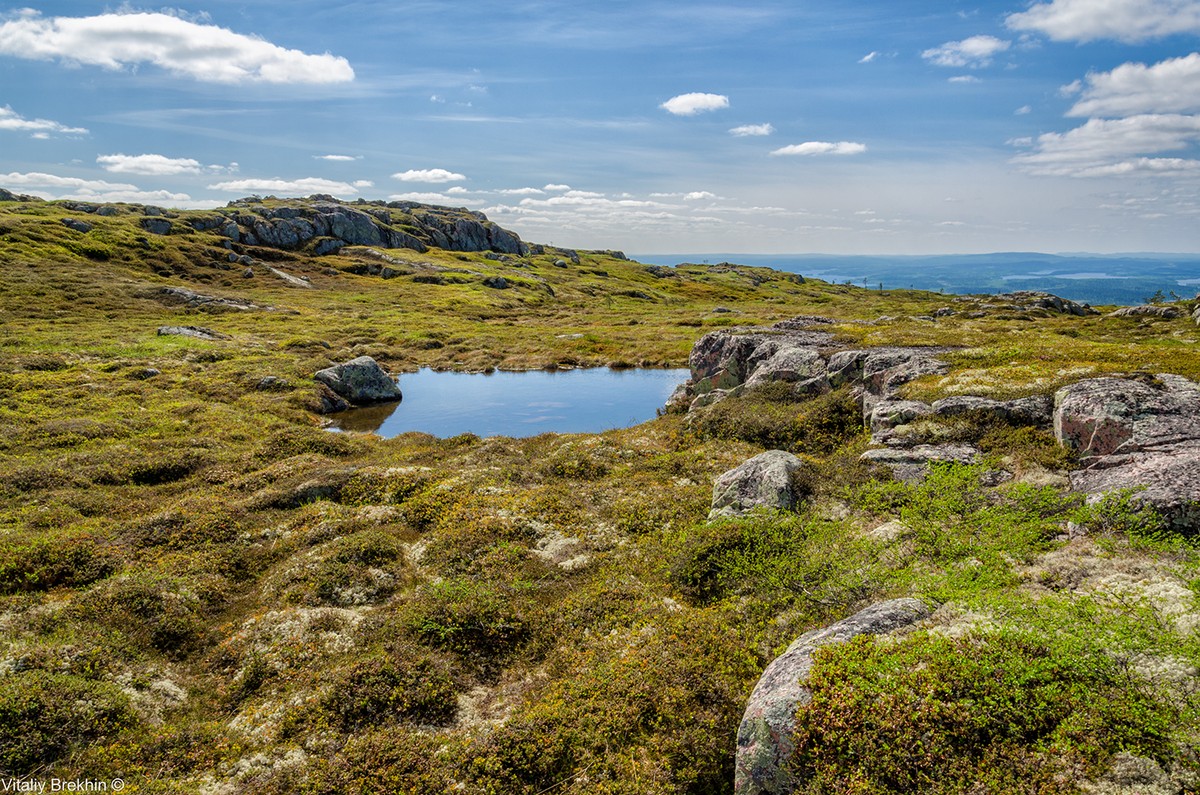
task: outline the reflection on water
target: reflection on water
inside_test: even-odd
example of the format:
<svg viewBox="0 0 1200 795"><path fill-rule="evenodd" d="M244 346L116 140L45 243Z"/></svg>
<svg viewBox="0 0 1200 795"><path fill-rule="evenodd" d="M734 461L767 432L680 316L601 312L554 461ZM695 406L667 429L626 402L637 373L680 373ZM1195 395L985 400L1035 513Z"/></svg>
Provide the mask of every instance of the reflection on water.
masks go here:
<svg viewBox="0 0 1200 795"><path fill-rule="evenodd" d="M404 401L350 410L333 415L332 430L370 432L388 437L415 430L444 438L470 432L482 437L501 435L519 437L548 433L590 433L634 425L652 419L677 385L688 379L688 369L639 369L619 370L592 368L564 371L496 372L489 374L442 372L425 369L399 377Z"/></svg>

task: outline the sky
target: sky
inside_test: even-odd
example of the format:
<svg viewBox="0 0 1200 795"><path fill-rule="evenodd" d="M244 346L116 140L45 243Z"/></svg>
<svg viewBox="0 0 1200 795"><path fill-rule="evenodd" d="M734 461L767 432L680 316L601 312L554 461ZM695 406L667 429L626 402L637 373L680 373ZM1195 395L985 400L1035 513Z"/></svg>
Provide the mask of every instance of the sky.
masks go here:
<svg viewBox="0 0 1200 795"><path fill-rule="evenodd" d="M901 254L1013 251L1200 252L1200 0L889 0L885 2L810 0L461 0L207 1L201 6L112 5L86 2L0 3L0 188L39 196L207 209L247 195L314 195L468 206L533 242L646 253L691 252Z"/></svg>

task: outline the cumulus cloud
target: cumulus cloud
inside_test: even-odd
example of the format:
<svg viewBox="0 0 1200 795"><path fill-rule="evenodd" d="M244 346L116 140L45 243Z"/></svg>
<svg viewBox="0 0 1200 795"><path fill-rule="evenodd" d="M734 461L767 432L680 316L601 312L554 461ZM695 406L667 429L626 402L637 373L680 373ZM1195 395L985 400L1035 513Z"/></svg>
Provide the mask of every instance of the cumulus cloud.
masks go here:
<svg viewBox="0 0 1200 795"><path fill-rule="evenodd" d="M1085 124L1064 133L1047 133L1038 137L1035 151L1014 158L1015 163L1031 173L1044 175L1082 177L1109 176L1140 173L1171 175L1195 172L1197 161L1175 157L1154 157L1160 154L1184 150L1200 141L1200 117L1175 114L1142 114L1120 119L1089 119Z"/></svg>
<svg viewBox="0 0 1200 795"><path fill-rule="evenodd" d="M524 188L508 189L503 189L496 192L502 195L542 195L546 192L544 190L532 187L522 187Z"/></svg>
<svg viewBox="0 0 1200 795"><path fill-rule="evenodd" d="M345 196L352 196L358 194L358 188L353 184L312 177L292 180L278 179L247 179L227 181L209 185L209 189L213 190L247 192L251 193L307 195L317 193Z"/></svg>
<svg viewBox="0 0 1200 795"><path fill-rule="evenodd" d="M185 174L199 174L205 172L205 167L199 162L190 158L171 158L158 154L147 154L132 156L123 154L99 155L96 160L105 170L114 173L135 174L157 176L169 176ZM221 168L214 166L208 166L209 170Z"/></svg>
<svg viewBox="0 0 1200 795"><path fill-rule="evenodd" d="M145 191L132 184L60 176L42 172L0 174L0 184L25 189L43 198L54 199L79 199L102 202L152 202L183 204L192 202L188 194L171 192L163 190Z"/></svg>
<svg viewBox="0 0 1200 795"><path fill-rule="evenodd" d="M79 127L70 127L57 122L45 119L27 119L17 113L9 106L0 107L0 130L28 132L39 138L49 137L50 133L78 135L88 134L88 129Z"/></svg>
<svg viewBox="0 0 1200 795"><path fill-rule="evenodd" d="M769 123L738 126L729 130L730 135L737 137L769 136L775 132L775 128Z"/></svg>
<svg viewBox="0 0 1200 795"><path fill-rule="evenodd" d="M708 191L695 191L684 194L682 198L687 201L696 201L700 200L717 199L716 195Z"/></svg>
<svg viewBox="0 0 1200 795"><path fill-rule="evenodd" d="M922 52L922 57L935 65L958 68L980 68L989 65L995 55L1006 50L1011 46L1011 42L988 35L978 35L959 41L952 41Z"/></svg>
<svg viewBox="0 0 1200 795"><path fill-rule="evenodd" d="M72 65L99 66L108 69L133 69L142 64L152 64L174 74L215 83L323 84L353 81L355 73L346 59L329 54L311 54L278 46L261 38L240 34L214 25L203 24L165 13L109 13L86 17L46 17L28 9L0 24L0 54L35 60L57 60Z"/></svg>
<svg viewBox="0 0 1200 795"><path fill-rule="evenodd" d="M332 162L351 162L361 159L361 156L354 156L335 154L328 154L315 156L313 158Z"/></svg>
<svg viewBox="0 0 1200 795"><path fill-rule="evenodd" d="M775 150L769 153L773 156L804 156L827 155L853 155L865 152L867 148L864 144L846 141L834 142L811 141L798 144L790 145Z"/></svg>
<svg viewBox="0 0 1200 795"><path fill-rule="evenodd" d="M1039 32L1056 41L1086 42L1101 39L1110 39L1130 43L1176 34L1200 34L1200 0L1054 0L1034 5L1026 11L1012 14L1006 18L1006 25L1013 30Z"/></svg>
<svg viewBox="0 0 1200 795"><path fill-rule="evenodd" d="M674 115L691 116L703 112L713 111L729 107L730 103L727 96L708 93L688 93L673 97L659 106Z"/></svg>
<svg viewBox="0 0 1200 795"><path fill-rule="evenodd" d="M1081 98L1068 112L1069 116L1117 117L1148 113L1179 113L1200 112L1200 53L1193 53L1184 57L1169 59L1150 66L1140 63L1126 63L1108 72L1089 74Z"/></svg>
<svg viewBox="0 0 1200 795"><path fill-rule="evenodd" d="M417 170L413 169L393 174L392 178L406 182L443 183L461 181L468 179L465 175L438 168Z"/></svg>
<svg viewBox="0 0 1200 795"><path fill-rule="evenodd" d="M558 192L571 190L571 186L564 184L560 184L550 183L545 185L543 189L550 192Z"/></svg>

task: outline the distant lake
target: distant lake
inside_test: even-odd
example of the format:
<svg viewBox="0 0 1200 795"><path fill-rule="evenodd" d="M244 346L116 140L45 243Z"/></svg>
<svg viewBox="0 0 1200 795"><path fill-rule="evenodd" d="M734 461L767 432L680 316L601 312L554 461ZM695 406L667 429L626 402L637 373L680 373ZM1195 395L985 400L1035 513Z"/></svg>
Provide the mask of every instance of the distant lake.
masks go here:
<svg viewBox="0 0 1200 795"><path fill-rule="evenodd" d="M477 373L441 372L428 369L401 375L398 382L404 396L402 402L348 410L332 415L331 430L377 433L385 438L416 430L443 438L471 432L481 437L496 436L528 437L544 433L593 433L634 425L653 419L677 386L687 380L691 372L686 369L627 369L590 368L573 370Z"/></svg>

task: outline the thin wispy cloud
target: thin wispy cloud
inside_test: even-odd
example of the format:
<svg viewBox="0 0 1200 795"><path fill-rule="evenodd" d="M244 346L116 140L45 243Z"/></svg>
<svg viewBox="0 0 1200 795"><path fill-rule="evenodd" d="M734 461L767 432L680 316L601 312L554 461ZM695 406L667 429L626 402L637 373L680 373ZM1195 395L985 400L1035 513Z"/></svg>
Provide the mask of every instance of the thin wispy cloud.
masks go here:
<svg viewBox="0 0 1200 795"><path fill-rule="evenodd" d="M405 182L443 183L467 180L466 175L439 168L432 169L413 169L392 174L392 178Z"/></svg>
<svg viewBox="0 0 1200 795"><path fill-rule="evenodd" d="M958 84L974 84L982 82L980 78L972 75L960 75L948 78L948 82Z"/></svg>
<svg viewBox="0 0 1200 795"><path fill-rule="evenodd" d="M689 93L672 97L659 106L674 115L691 116L704 112L709 112L730 107L729 97L723 95L708 93Z"/></svg>
<svg viewBox="0 0 1200 795"><path fill-rule="evenodd" d="M59 199L80 199L105 202L169 202L178 205L192 201L188 194L161 190L143 190L136 185L63 176L42 172L14 172L0 175L0 185L28 189L44 198Z"/></svg>
<svg viewBox="0 0 1200 795"><path fill-rule="evenodd" d="M347 59L329 54L310 54L282 47L257 37L163 13L119 12L86 17L43 17L39 12L27 9L0 24L0 54L34 60L56 60L71 66L96 66L111 70L131 70L148 63L173 74L213 83L324 84L350 82L355 74Z"/></svg>
<svg viewBox="0 0 1200 795"><path fill-rule="evenodd" d="M845 141L834 142L811 141L782 147L771 152L771 156L809 156L832 155L841 156L861 154L867 150L866 144Z"/></svg>
<svg viewBox="0 0 1200 795"><path fill-rule="evenodd" d="M922 52L922 58L938 66L958 68L981 68L990 65L996 55L1009 49L1011 42L988 35L978 35L959 41L947 42L937 47L928 49Z"/></svg>
<svg viewBox="0 0 1200 795"><path fill-rule="evenodd" d="M1196 0L1054 0L1048 3L1037 3L1026 11L1012 14L1006 18L1006 25L1013 30L1041 33L1055 41L1088 42L1105 38L1132 44L1170 35L1200 33L1200 3Z"/></svg>
<svg viewBox="0 0 1200 795"><path fill-rule="evenodd" d="M324 155L315 155L314 159L323 160L333 162L352 162L361 159L361 156L354 156L335 154L328 154Z"/></svg>
<svg viewBox="0 0 1200 795"><path fill-rule="evenodd" d="M47 119L28 119L20 115L9 106L0 107L0 130L26 132L37 135L44 134L85 135L89 132L86 128L69 126Z"/></svg>
<svg viewBox="0 0 1200 795"><path fill-rule="evenodd" d="M858 60L858 64L865 64L870 63L878 58L880 54L878 51L872 51Z"/></svg>
<svg viewBox="0 0 1200 795"><path fill-rule="evenodd" d="M769 136L775 132L775 128L768 122L763 124L752 124L735 127L729 130L730 134L736 137L754 137Z"/></svg>

